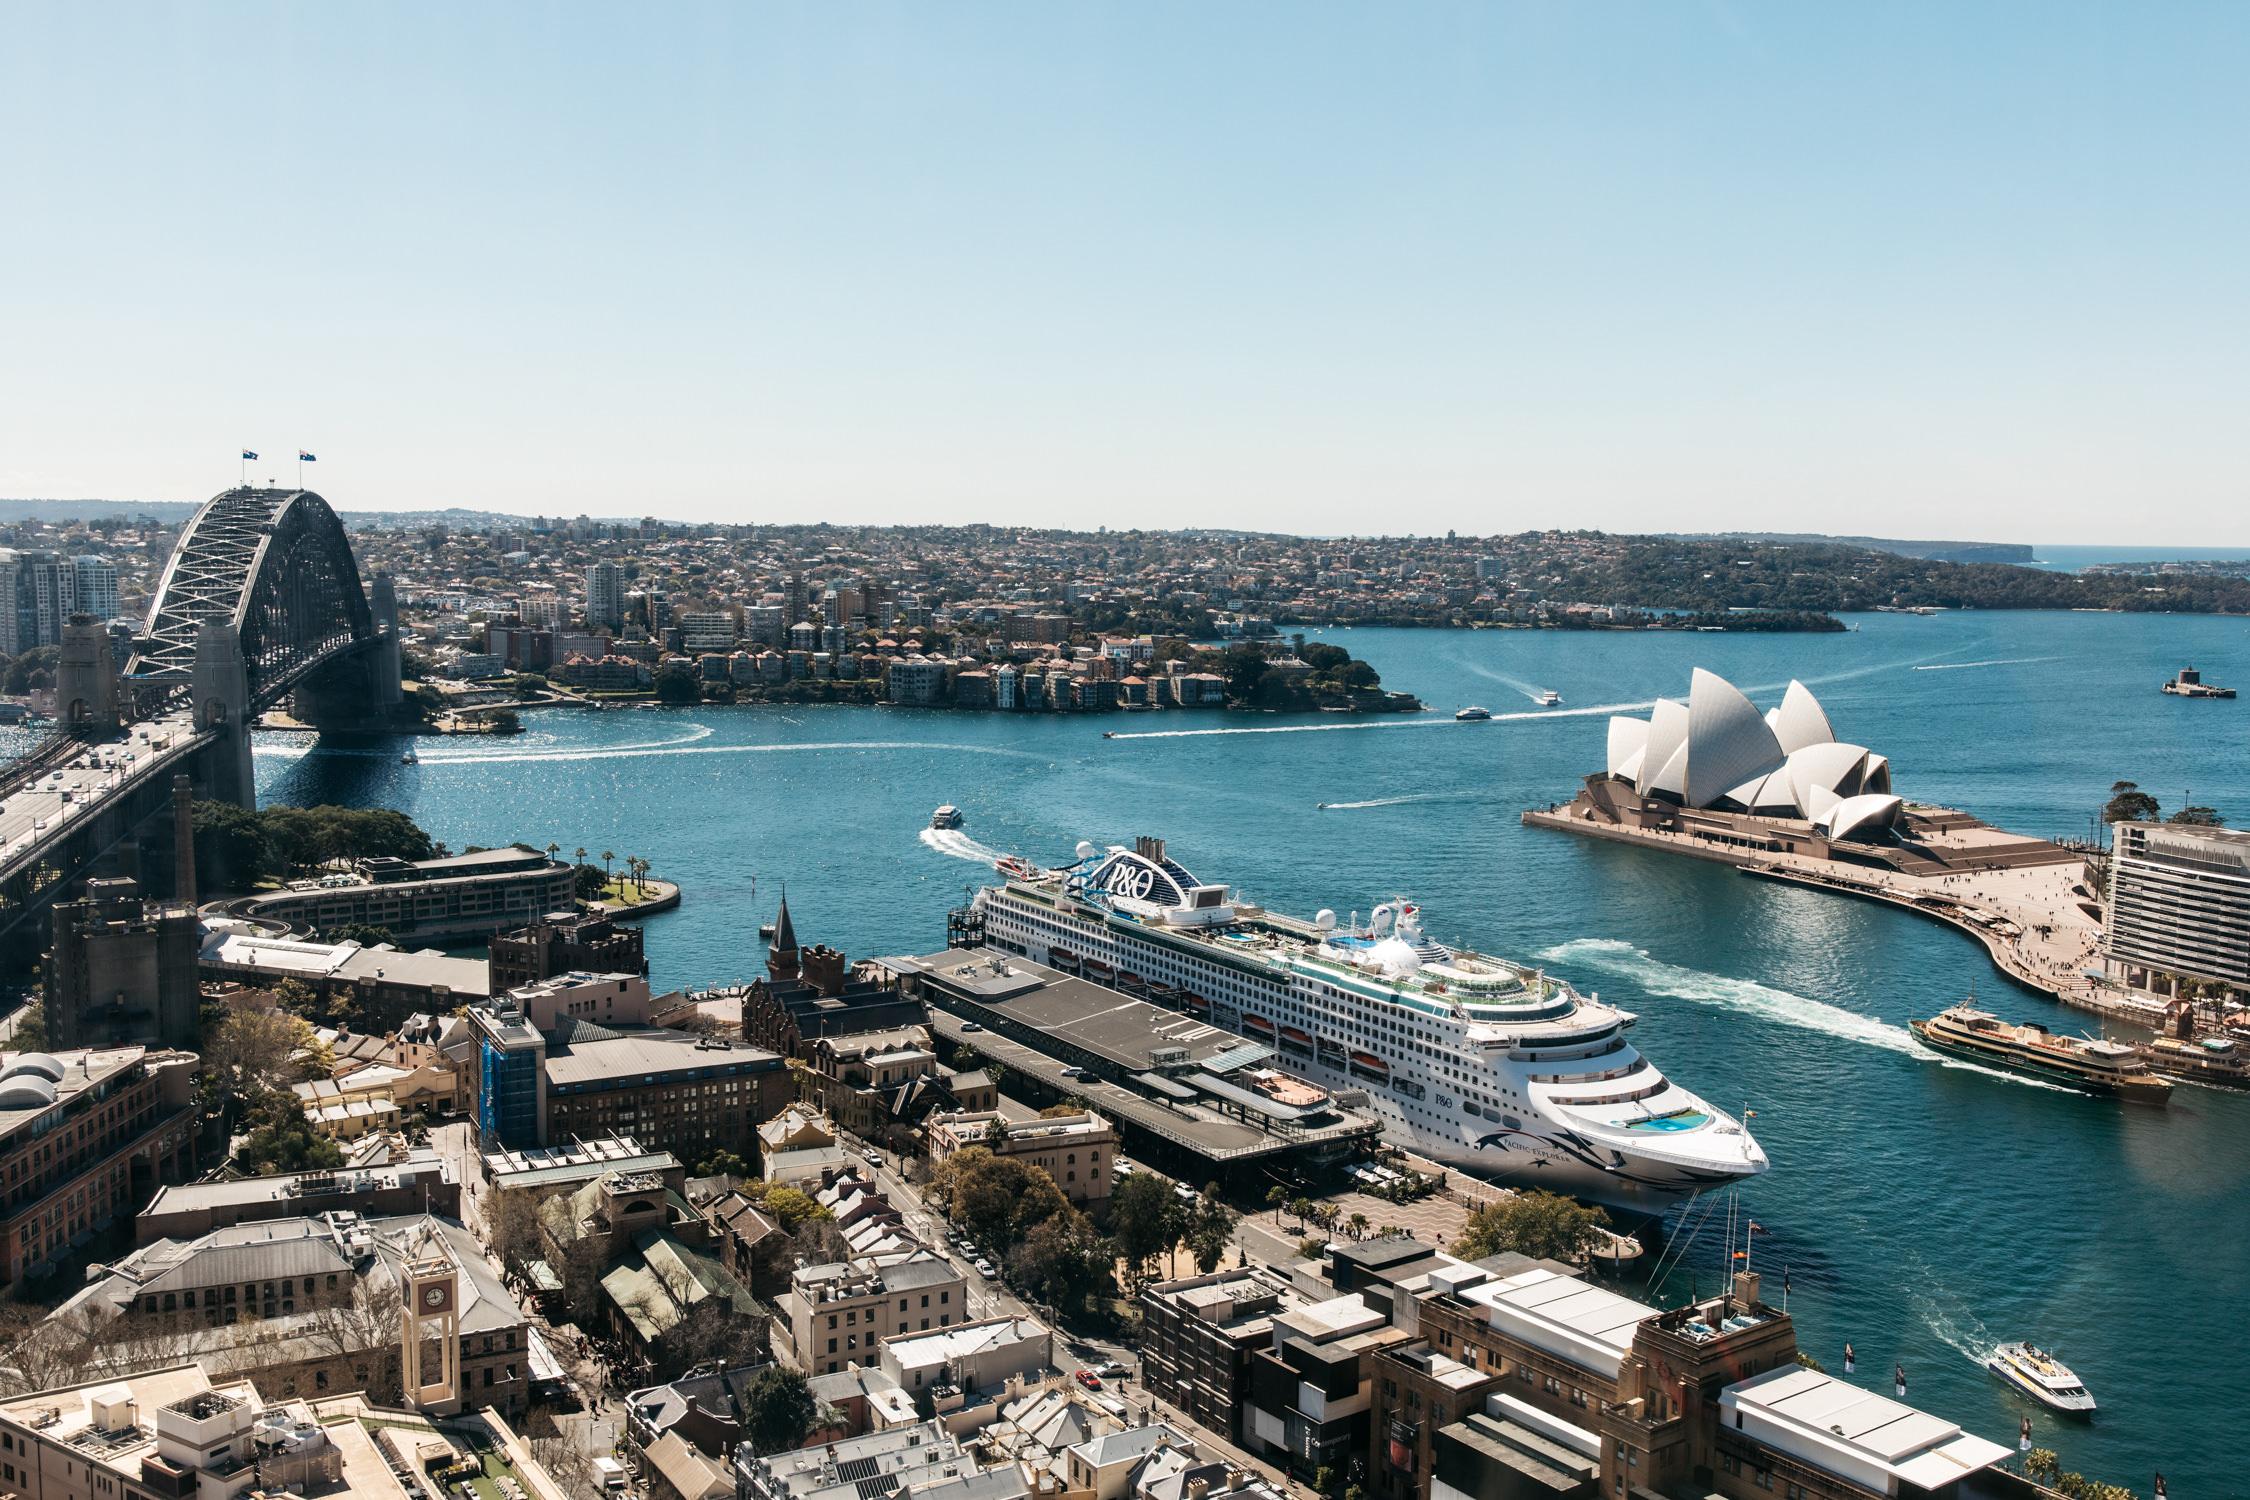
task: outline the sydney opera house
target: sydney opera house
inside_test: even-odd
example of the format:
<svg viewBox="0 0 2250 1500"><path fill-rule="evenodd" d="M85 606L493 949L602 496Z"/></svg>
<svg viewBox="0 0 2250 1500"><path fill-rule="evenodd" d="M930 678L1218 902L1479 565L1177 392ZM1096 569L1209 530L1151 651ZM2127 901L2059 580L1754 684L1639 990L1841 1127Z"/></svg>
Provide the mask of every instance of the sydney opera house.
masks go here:
<svg viewBox="0 0 2250 1500"><path fill-rule="evenodd" d="M1763 715L1741 691L1715 673L1696 668L1686 701L1660 699L1648 719L1620 716L1608 721L1607 776L1647 799L1689 809L1801 821L1830 841L1881 839L1900 820L1902 801L1892 793L1887 758L1864 747L1838 740L1820 703L1802 683L1791 681L1781 705Z"/></svg>

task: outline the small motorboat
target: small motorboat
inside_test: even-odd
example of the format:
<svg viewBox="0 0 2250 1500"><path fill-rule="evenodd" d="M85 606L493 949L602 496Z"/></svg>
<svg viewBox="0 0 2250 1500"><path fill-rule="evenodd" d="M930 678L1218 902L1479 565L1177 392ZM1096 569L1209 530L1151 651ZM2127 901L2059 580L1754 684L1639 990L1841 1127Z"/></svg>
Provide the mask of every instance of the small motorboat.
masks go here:
<svg viewBox="0 0 2250 1500"><path fill-rule="evenodd" d="M1540 707L1553 707L1560 706L1563 701L1558 691L1550 689L1542 692L1536 700Z"/></svg>
<svg viewBox="0 0 2250 1500"><path fill-rule="evenodd" d="M1006 877L1016 879L1033 879L1039 873L1037 867L1027 860L1015 855L1006 855L995 861L996 872Z"/></svg>
<svg viewBox="0 0 2250 1500"><path fill-rule="evenodd" d="M416 765L420 762L417 754L411 749L402 754L399 761L403 765Z"/></svg>
<svg viewBox="0 0 2250 1500"><path fill-rule="evenodd" d="M1104 731L1101 736L1105 739L1113 739L1117 737L1115 731Z"/></svg>
<svg viewBox="0 0 2250 1500"><path fill-rule="evenodd" d="M931 828L941 830L961 828L964 820L958 808L950 804L938 806L933 813L930 823Z"/></svg>
<svg viewBox="0 0 2250 1500"><path fill-rule="evenodd" d="M2025 1341L1998 1345L1986 1362L1987 1368L2023 1393L2051 1409L2075 1416L2090 1417L2096 1409L2096 1402L2073 1371L2054 1356Z"/></svg>
<svg viewBox="0 0 2250 1500"><path fill-rule="evenodd" d="M1473 722L1489 720L1492 716L1489 710L1481 706L1471 705L1458 710L1454 716L1455 720L1461 722Z"/></svg>

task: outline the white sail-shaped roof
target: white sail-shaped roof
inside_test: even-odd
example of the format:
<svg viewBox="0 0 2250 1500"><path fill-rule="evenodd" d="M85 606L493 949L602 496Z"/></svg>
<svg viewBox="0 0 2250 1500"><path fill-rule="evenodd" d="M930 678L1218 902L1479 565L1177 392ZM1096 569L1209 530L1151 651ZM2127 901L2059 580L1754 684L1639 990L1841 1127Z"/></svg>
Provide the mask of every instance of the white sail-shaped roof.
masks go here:
<svg viewBox="0 0 2250 1500"><path fill-rule="evenodd" d="M1811 790L1816 788L1838 796L1854 796L1863 789L1864 765L1868 753L1864 747L1837 742L1811 745L1790 755L1785 769L1799 806L1809 807Z"/></svg>
<svg viewBox="0 0 2250 1500"><path fill-rule="evenodd" d="M1812 745L1836 740L1835 735L1823 708L1801 681L1792 680L1788 686L1782 704L1767 717L1783 752L1792 753Z"/></svg>
<svg viewBox="0 0 2250 1500"><path fill-rule="evenodd" d="M1635 757L1647 747L1651 727L1649 721L1625 716L1614 716L1608 721L1607 764L1609 774L1631 777L1623 768L1628 760Z"/></svg>
<svg viewBox="0 0 2250 1500"><path fill-rule="evenodd" d="M1690 714L1687 705L1671 699L1658 699L1652 713L1651 728L1643 756L1640 788L1644 791L1664 791L1684 796L1684 775Z"/></svg>
<svg viewBox="0 0 2250 1500"><path fill-rule="evenodd" d="M1843 799L1827 810L1826 815L1816 819L1832 840L1846 838L1855 834L1889 826L1895 822L1904 804L1899 797L1880 794L1864 794Z"/></svg>
<svg viewBox="0 0 2250 1500"><path fill-rule="evenodd" d="M1781 705L1762 716L1743 693L1718 675L1699 668L1693 672L1688 700L1658 699L1647 721L1619 715L1608 722L1607 772L1645 794L1662 794L1695 808L1723 806L1766 815L1803 818L1823 824L1845 806L1848 824L1863 831L1892 824L1899 814L1891 793L1889 761L1864 747L1837 740L1823 708L1801 682L1791 681Z"/></svg>
<svg viewBox="0 0 2250 1500"><path fill-rule="evenodd" d="M1685 783L1677 789L1688 807L1708 807L1740 784L1778 768L1786 758L1775 736L1748 698L1723 678L1698 667L1691 678Z"/></svg>

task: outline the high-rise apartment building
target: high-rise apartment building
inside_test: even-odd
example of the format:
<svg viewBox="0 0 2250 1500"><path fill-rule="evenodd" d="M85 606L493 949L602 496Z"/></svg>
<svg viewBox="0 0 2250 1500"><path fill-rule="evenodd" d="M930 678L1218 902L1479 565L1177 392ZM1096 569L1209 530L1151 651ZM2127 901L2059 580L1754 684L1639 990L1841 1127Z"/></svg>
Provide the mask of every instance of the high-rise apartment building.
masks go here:
<svg viewBox="0 0 2250 1500"><path fill-rule="evenodd" d="M585 573L585 612L588 625L621 625L624 613L625 577L622 567L613 563L603 562L591 566Z"/></svg>
<svg viewBox="0 0 2250 1500"><path fill-rule="evenodd" d="M2104 923L2106 956L2111 973L2133 987L2165 994L2179 994L2184 980L2220 985L2235 992L2235 998L2250 1000L2250 832L2221 828L2121 821L2113 826L2113 847Z"/></svg>
<svg viewBox="0 0 2250 1500"><path fill-rule="evenodd" d="M38 646L60 643L63 626L77 605L77 576L72 564L52 553L0 548L0 654L12 656Z"/></svg>
<svg viewBox="0 0 2250 1500"><path fill-rule="evenodd" d="M86 555L72 559L71 564L75 578L75 609L104 621L116 618L121 612L117 567L105 557Z"/></svg>

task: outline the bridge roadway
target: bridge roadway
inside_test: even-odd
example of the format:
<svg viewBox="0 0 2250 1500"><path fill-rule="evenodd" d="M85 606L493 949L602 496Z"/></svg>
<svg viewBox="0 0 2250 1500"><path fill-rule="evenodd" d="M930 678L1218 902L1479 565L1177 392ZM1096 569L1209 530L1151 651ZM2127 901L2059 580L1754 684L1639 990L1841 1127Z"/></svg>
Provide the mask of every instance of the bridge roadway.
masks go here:
<svg viewBox="0 0 2250 1500"><path fill-rule="evenodd" d="M194 730L191 711L182 708L136 724L106 740L65 743L15 781L0 799L0 882L30 870L93 821L107 804L186 765L214 733Z"/></svg>

